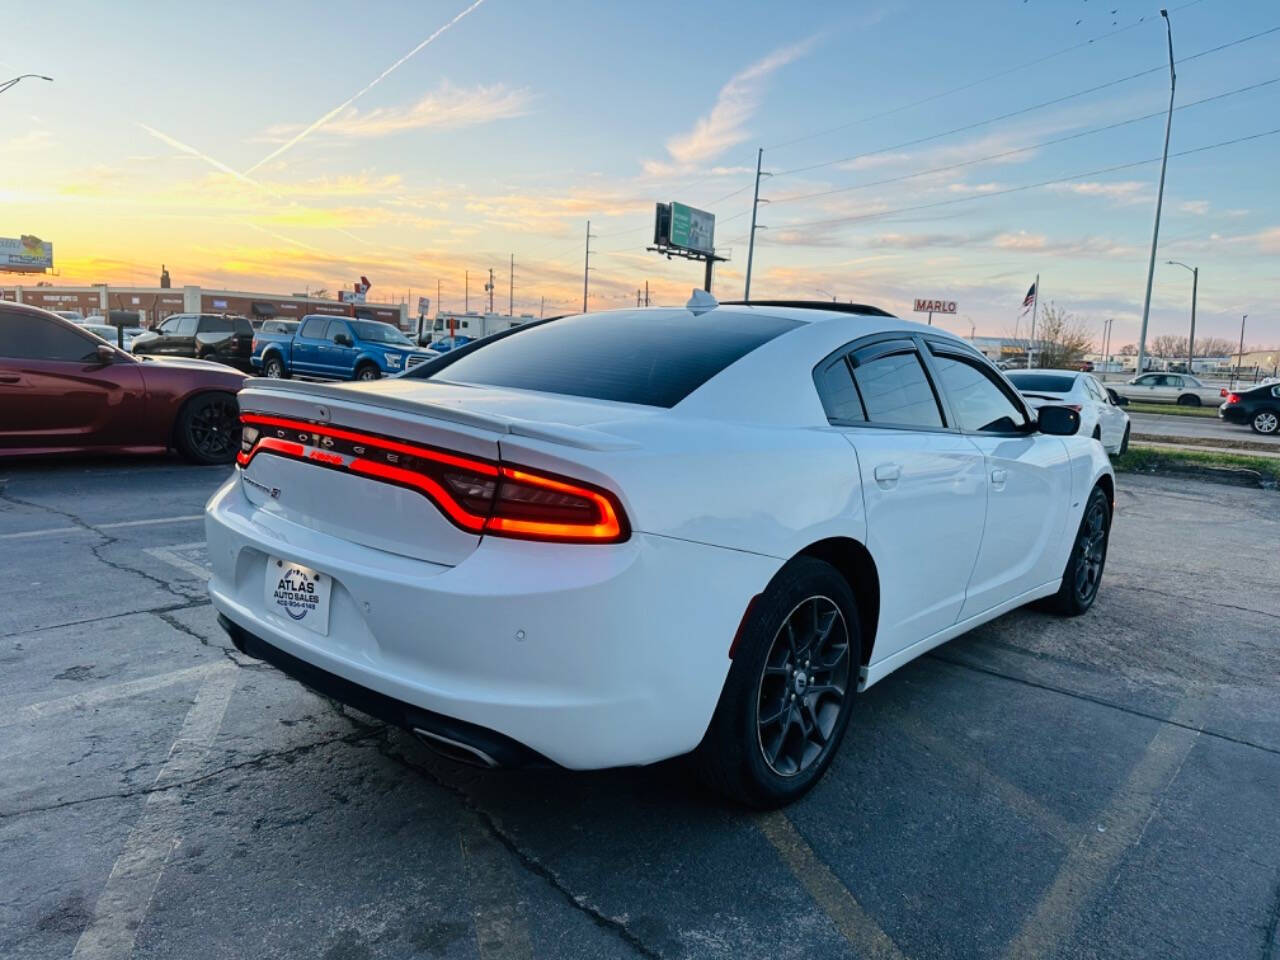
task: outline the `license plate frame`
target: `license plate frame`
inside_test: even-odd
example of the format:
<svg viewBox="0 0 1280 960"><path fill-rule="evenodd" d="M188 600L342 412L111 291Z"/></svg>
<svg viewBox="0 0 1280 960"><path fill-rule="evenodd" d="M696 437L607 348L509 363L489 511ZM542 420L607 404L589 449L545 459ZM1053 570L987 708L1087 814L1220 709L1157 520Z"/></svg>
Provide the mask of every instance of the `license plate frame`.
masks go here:
<svg viewBox="0 0 1280 960"><path fill-rule="evenodd" d="M330 576L299 563L269 556L264 581L264 602L268 611L291 623L296 623L320 635L328 635L333 580Z"/></svg>

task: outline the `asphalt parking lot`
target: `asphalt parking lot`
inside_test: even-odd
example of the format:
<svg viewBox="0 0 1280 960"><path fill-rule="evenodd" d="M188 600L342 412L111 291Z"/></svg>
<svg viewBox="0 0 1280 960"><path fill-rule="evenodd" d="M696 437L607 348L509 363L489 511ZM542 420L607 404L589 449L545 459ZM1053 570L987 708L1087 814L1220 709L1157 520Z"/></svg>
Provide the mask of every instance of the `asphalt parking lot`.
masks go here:
<svg viewBox="0 0 1280 960"><path fill-rule="evenodd" d="M861 957L1280 958L1280 494L1180 480L1122 476L1111 553L1098 605L1072 622L1025 609L1006 616L902 669L861 697L848 737L826 780L786 812L757 815L727 808L693 785L683 763L597 773L476 771L438 759L410 738L324 700L229 648L204 597L201 506L228 471L161 460L0 465L0 957L321 957L337 960L418 957Z"/></svg>

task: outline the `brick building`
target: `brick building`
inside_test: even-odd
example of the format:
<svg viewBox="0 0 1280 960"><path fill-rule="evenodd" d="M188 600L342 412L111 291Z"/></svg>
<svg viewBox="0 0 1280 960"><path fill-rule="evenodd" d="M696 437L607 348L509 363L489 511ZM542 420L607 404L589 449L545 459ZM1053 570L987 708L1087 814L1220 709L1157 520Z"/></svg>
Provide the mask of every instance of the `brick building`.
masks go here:
<svg viewBox="0 0 1280 960"><path fill-rule="evenodd" d="M137 314L140 326L149 328L173 313L228 313L256 319L277 318L296 318L309 314L330 314L386 322L408 330L408 305L379 303L350 304L328 299L224 290L211 290L192 285L179 288L137 287L96 284L89 286L29 286L21 285L0 287L0 300L14 301L48 309L79 311L83 316L115 314L122 310Z"/></svg>

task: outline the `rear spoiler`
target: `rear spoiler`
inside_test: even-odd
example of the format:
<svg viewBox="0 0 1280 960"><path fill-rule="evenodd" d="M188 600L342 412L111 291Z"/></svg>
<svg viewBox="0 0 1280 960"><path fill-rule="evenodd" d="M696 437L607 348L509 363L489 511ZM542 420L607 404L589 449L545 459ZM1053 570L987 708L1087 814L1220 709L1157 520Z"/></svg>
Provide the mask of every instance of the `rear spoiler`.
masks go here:
<svg viewBox="0 0 1280 960"><path fill-rule="evenodd" d="M242 406L251 410L253 393L270 393L318 397L390 410L485 430L495 433L522 437L585 450L606 451L638 448L639 444L599 431L574 425L534 421L497 414L476 412L455 404L437 403L419 399L411 400L343 383L326 383L253 377L247 380L242 391Z"/></svg>

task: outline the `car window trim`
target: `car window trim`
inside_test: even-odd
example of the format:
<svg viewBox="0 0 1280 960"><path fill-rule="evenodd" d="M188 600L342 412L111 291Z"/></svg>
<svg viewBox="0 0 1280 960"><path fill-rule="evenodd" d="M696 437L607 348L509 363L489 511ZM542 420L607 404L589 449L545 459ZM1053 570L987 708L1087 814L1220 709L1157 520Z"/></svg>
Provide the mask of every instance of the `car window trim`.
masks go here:
<svg viewBox="0 0 1280 960"><path fill-rule="evenodd" d="M946 390L939 390L945 399L949 422L955 424L957 432L969 436L1006 437L1026 437L1036 433L1037 418L1014 385L991 361L978 351L966 344L958 343L940 337L915 335L920 342L926 366L935 380L941 385L940 372L932 365L934 344L943 356L949 354L959 362L974 362L989 375L994 373L994 385L1017 409L1021 410L1026 421L1026 427L1010 431L978 430L965 430L959 426L959 420L954 414L950 398Z"/></svg>
<svg viewBox="0 0 1280 960"><path fill-rule="evenodd" d="M911 330L877 332L850 341L827 354L813 368L812 377L816 391L829 425L843 429L866 428L915 432L955 434L959 432L954 423L950 410L941 397L934 373L920 354L922 342ZM821 373L826 371L832 361L843 358L866 416L866 406L853 373L852 354L888 341L908 341L912 343L930 387L943 422L941 426L924 426L905 424L880 423L867 419L856 421L833 418L827 413L822 391L818 385L818 379Z"/></svg>

